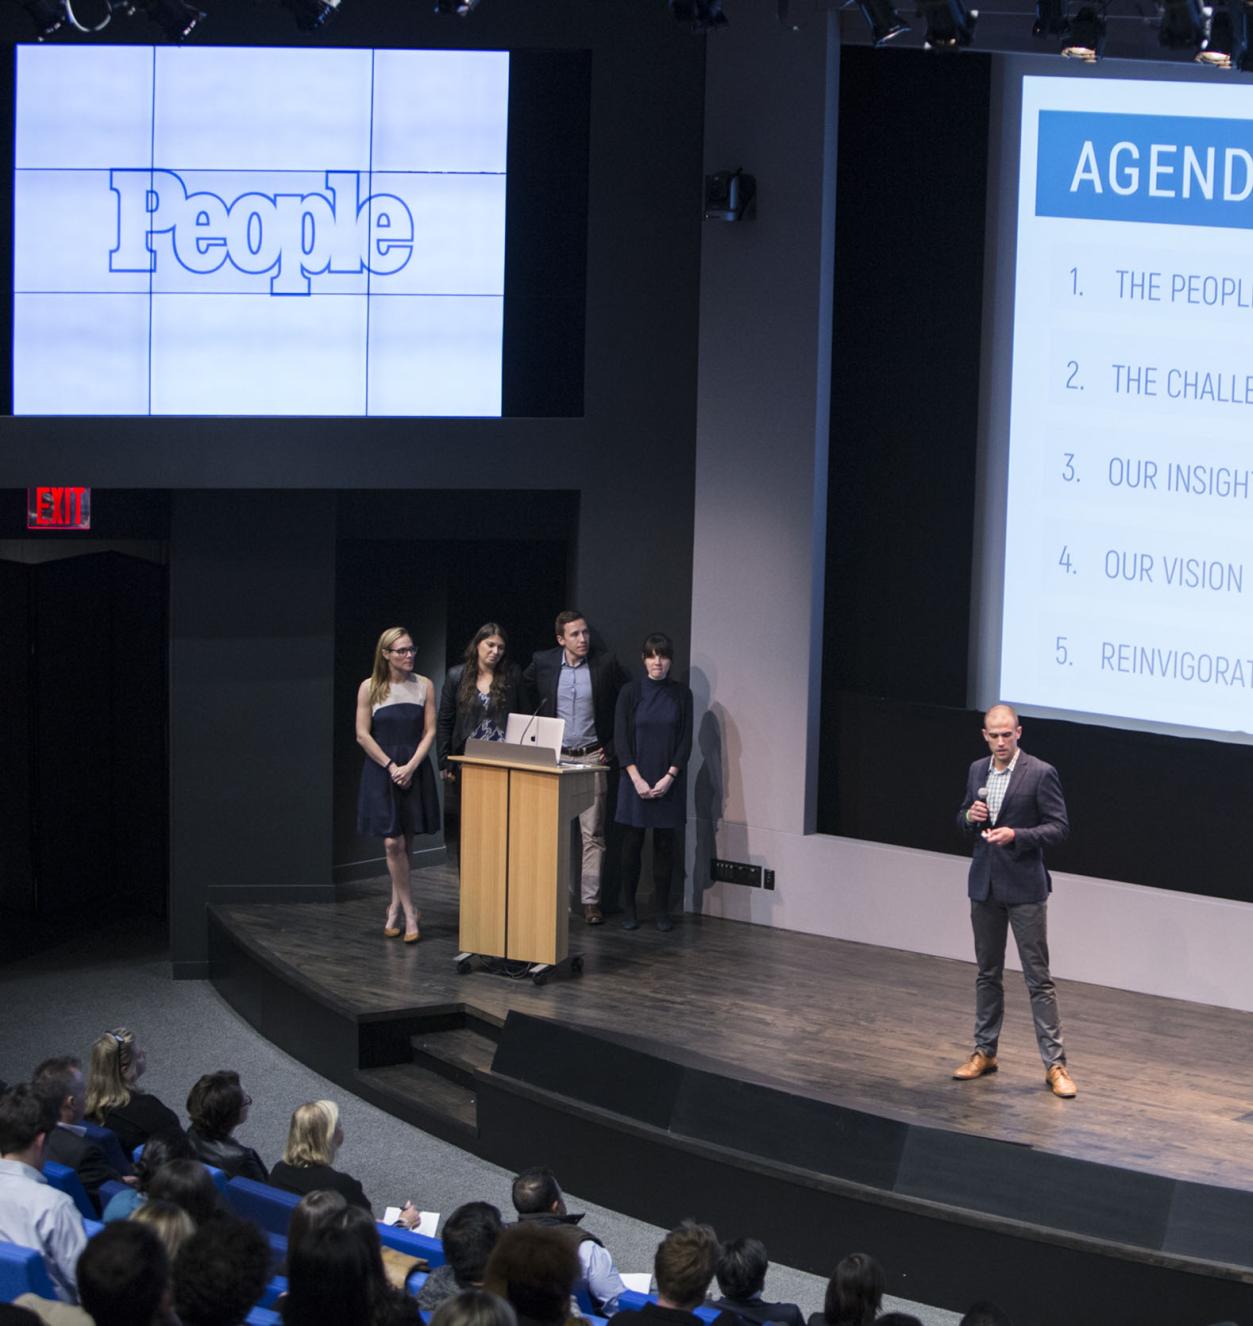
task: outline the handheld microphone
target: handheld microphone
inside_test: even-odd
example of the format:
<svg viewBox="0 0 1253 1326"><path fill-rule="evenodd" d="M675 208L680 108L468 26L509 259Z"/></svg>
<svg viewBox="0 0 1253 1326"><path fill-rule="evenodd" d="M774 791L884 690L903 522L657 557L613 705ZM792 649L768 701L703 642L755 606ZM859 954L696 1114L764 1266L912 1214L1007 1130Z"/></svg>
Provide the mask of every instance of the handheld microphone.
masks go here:
<svg viewBox="0 0 1253 1326"><path fill-rule="evenodd" d="M524 744L526 740L527 735L539 714L547 702L547 696L541 699L539 705L530 717L526 726L518 739L518 744Z"/></svg>
<svg viewBox="0 0 1253 1326"><path fill-rule="evenodd" d="M986 803L989 791L988 786L982 786L977 789L976 796L976 800ZM983 827L985 830L991 826L991 821L989 816L989 820L984 822Z"/></svg>

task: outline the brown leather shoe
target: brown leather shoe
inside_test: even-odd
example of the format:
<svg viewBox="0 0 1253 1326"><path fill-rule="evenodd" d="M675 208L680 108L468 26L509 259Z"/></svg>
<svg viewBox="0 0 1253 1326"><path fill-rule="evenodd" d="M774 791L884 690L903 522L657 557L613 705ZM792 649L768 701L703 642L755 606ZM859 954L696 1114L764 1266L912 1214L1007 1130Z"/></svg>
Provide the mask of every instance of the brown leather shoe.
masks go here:
<svg viewBox="0 0 1253 1326"><path fill-rule="evenodd" d="M589 925L599 925L603 924L604 918L600 907L596 904L588 904L584 905L583 912L585 923Z"/></svg>
<svg viewBox="0 0 1253 1326"><path fill-rule="evenodd" d="M980 1050L975 1050L968 1059L956 1068L952 1074L954 1080L971 1080L997 1071L997 1060L995 1055L989 1055Z"/></svg>
<svg viewBox="0 0 1253 1326"><path fill-rule="evenodd" d="M1066 1065L1061 1063L1052 1065L1048 1070L1046 1076L1046 1082L1055 1096L1067 1099L1077 1096L1077 1088L1067 1069Z"/></svg>

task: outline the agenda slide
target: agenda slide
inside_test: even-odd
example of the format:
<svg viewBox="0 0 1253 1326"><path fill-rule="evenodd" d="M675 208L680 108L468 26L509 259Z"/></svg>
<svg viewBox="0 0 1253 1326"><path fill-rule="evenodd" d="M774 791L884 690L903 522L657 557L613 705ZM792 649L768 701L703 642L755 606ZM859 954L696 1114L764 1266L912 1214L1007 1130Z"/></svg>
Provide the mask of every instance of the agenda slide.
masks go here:
<svg viewBox="0 0 1253 1326"><path fill-rule="evenodd" d="M1253 732L1253 107L1247 87L1178 82L1028 76L1021 79L1021 119L1006 487L998 694L1044 712L1219 734Z"/></svg>

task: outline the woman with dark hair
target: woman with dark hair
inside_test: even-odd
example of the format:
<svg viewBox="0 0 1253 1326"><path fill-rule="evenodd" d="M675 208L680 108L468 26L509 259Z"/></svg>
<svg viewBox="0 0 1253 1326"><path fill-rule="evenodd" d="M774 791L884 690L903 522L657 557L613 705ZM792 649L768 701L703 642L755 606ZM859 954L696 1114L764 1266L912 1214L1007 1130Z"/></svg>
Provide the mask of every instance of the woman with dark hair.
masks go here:
<svg viewBox="0 0 1253 1326"><path fill-rule="evenodd" d="M187 1099L187 1108L190 1124L187 1135L197 1157L205 1163L225 1171L231 1177L243 1177L262 1182L268 1182L268 1171L255 1150L245 1146L233 1137L233 1132L247 1120L251 1099L242 1089L239 1074L231 1070L219 1070L204 1075L195 1083Z"/></svg>
<svg viewBox="0 0 1253 1326"><path fill-rule="evenodd" d="M137 1188L129 1188L116 1194L105 1206L102 1217L105 1223L126 1219L147 1199L153 1179L162 1167L175 1160L195 1159L191 1144L182 1130L156 1134L146 1142L136 1167L138 1178Z"/></svg>
<svg viewBox="0 0 1253 1326"><path fill-rule="evenodd" d="M136 1084L146 1069L146 1055L130 1029L118 1028L105 1033L93 1044L87 1084L85 1117L92 1122L111 1129L117 1137L125 1154L129 1156L155 1134L182 1130L178 1117L154 1095L140 1091Z"/></svg>
<svg viewBox="0 0 1253 1326"><path fill-rule="evenodd" d="M280 1305L284 1326L419 1326L421 1315L415 1300L389 1284L384 1269L377 1227L367 1212L346 1206L288 1248L288 1290Z"/></svg>
<svg viewBox="0 0 1253 1326"><path fill-rule="evenodd" d="M517 708L522 673L517 664L506 660L507 636L500 624L489 622L481 626L467 646L463 662L449 669L441 693L437 726L438 765L445 784L444 811L445 846L454 860L459 860L460 838L459 768L448 757L463 755L468 739L503 741L508 715Z"/></svg>
<svg viewBox="0 0 1253 1326"><path fill-rule="evenodd" d="M839 1262L828 1284L823 1312L810 1317L809 1326L871 1326L879 1312L885 1288L885 1275L879 1263L869 1254L854 1252Z"/></svg>
<svg viewBox="0 0 1253 1326"><path fill-rule="evenodd" d="M414 836L436 833L440 827L438 795L428 754L435 738L435 713L431 681L413 670L416 652L409 632L400 626L386 629L377 641L371 675L359 685L356 710L356 738L366 754L359 790L357 833L383 838L392 890L383 933L391 939L403 934L405 944L420 941L420 913L414 909L410 881L410 855Z"/></svg>
<svg viewBox="0 0 1253 1326"><path fill-rule="evenodd" d="M667 932L673 927L668 913L676 833L686 821L685 771L692 744L693 704L690 688L670 678L674 645L667 635L657 632L646 637L641 652L646 675L628 683L618 695L615 725L615 752L625 776L619 778L616 817L622 833L623 929L637 930L636 895L640 875L644 833L653 830L653 879L657 929Z"/></svg>
<svg viewBox="0 0 1253 1326"><path fill-rule="evenodd" d="M217 1186L202 1161L192 1159L171 1160L157 1170L148 1186L147 1195L149 1200L167 1202L185 1211L198 1227L225 1210Z"/></svg>

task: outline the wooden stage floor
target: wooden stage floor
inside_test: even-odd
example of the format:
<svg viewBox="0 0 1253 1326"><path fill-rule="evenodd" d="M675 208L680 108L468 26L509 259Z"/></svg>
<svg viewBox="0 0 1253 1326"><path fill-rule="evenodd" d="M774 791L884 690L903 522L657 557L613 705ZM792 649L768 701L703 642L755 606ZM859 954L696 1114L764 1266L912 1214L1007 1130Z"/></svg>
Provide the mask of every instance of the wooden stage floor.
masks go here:
<svg viewBox="0 0 1253 1326"><path fill-rule="evenodd" d="M386 883L346 886L335 904L255 904L218 907L232 929L349 1011L366 1014L460 1002L495 1023L512 1010L646 1042L668 1057L880 1115L1032 1146L1042 1151L1183 1179L1253 1191L1253 1015L1073 982L1058 982L1068 1055L1080 1096L1070 1103L1054 1098L1045 1088L1021 976L1007 972L1007 1013L998 1074L972 1083L953 1082L948 1073L967 1054L973 1013L973 964L721 920L686 916L665 936L646 921L637 933L622 932L615 917L598 929L571 921L571 949L586 955L582 978L557 973L543 988L481 972L457 975L456 885L447 867L415 871L424 940L412 947L382 937Z"/></svg>

